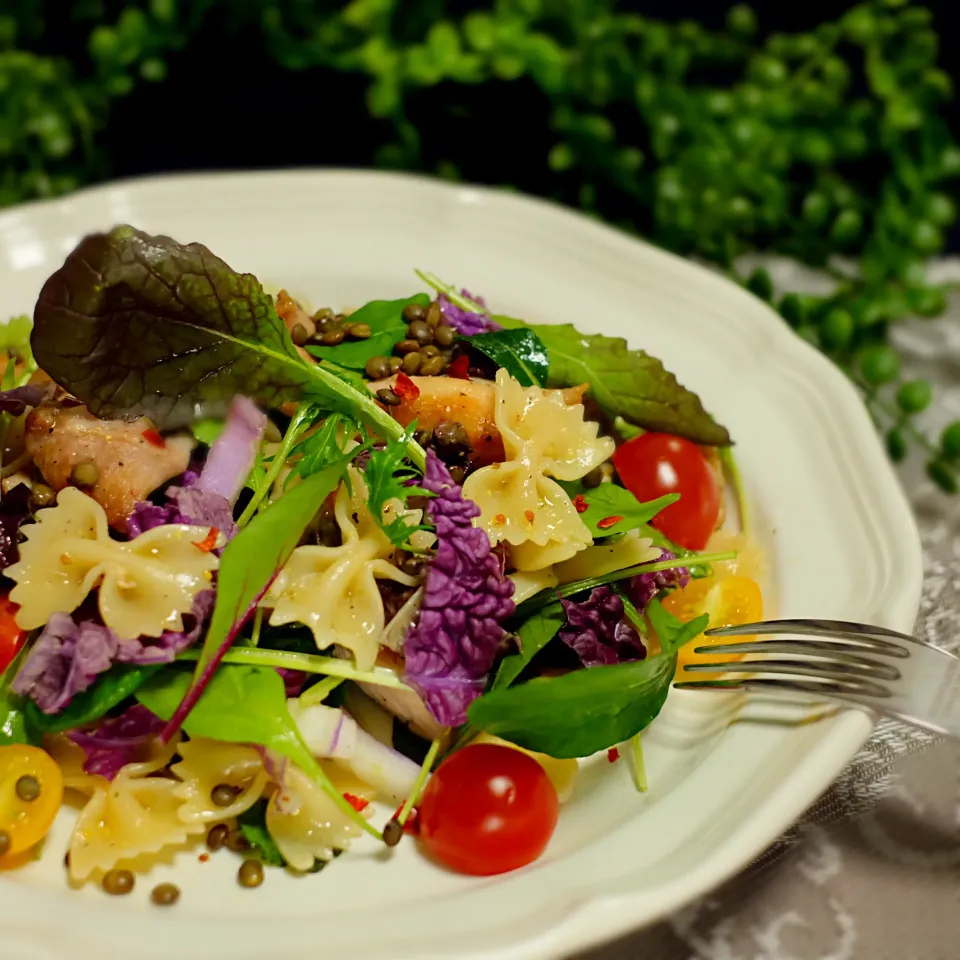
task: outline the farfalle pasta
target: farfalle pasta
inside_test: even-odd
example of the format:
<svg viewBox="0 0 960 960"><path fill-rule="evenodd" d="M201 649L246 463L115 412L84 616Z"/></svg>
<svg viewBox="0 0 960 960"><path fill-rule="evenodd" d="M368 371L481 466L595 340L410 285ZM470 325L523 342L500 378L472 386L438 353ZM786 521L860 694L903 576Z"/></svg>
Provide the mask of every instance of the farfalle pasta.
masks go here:
<svg viewBox="0 0 960 960"><path fill-rule="evenodd" d="M569 496L556 481L577 481L610 457L615 445L611 439L598 437L598 424L585 420L583 404L568 405L560 393L521 385L502 368L496 377L495 418L503 440L505 461L481 468L465 479L463 494L481 508L480 524L493 543L508 542L516 568L523 571L534 570L566 560L593 542L589 531L581 520Z"/></svg>
<svg viewBox="0 0 960 960"><path fill-rule="evenodd" d="M110 539L105 511L95 500L70 486L59 493L56 506L39 512L36 523L23 526L26 541L20 545L20 561L6 569L5 574L16 583L10 598L20 606L16 622L27 631L44 625L53 613L74 611L94 588L99 587L98 604L102 621L122 639L159 636L166 630L182 630L182 615L189 612L198 593L209 588L219 561L214 552L197 547L209 535L209 528L179 524L160 525L125 543Z"/></svg>
<svg viewBox="0 0 960 960"><path fill-rule="evenodd" d="M321 650L335 643L353 652L358 668L367 669L373 666L385 627L385 612L377 580L383 579L407 586L416 585L417 579L404 573L388 559L396 550L371 515L367 505L366 486L358 470L349 469L350 484L342 486L336 498L335 516L342 538L341 546L301 546L295 550L263 601L264 606L272 608L269 623L274 626L297 621L308 626ZM417 515L410 525L416 526Z"/></svg>
<svg viewBox="0 0 960 960"><path fill-rule="evenodd" d="M228 820L243 813L259 800L269 780L260 751L251 746L200 738L193 738L180 744L178 751L181 759L169 768L181 782L174 787L173 794L181 803L176 814L183 823L191 825L207 825ZM215 804L212 799L215 787L225 785L235 790L235 799L226 806Z"/></svg>

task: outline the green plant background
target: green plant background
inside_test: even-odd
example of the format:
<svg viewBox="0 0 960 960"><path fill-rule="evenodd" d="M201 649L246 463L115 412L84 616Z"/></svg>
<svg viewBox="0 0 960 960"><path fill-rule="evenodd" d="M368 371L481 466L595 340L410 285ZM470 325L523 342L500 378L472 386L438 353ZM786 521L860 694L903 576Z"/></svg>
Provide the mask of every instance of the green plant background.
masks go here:
<svg viewBox="0 0 960 960"><path fill-rule="evenodd" d="M890 325L943 312L947 290L927 281L925 263L943 249L945 231L955 222L960 153L942 113L953 96L952 80L938 65L939 43L928 9L902 0L870 0L805 33L765 33L749 6L731 7L722 28L710 31L695 21L661 22L632 12L613 0L494 0L466 5L440 0L141 0L120 5L96 0L7 0L0 17L0 205L60 194L109 175L123 140L123 108L155 88L149 103L170 137L211 135L235 144L297 133L270 128L260 117L230 118L230 136L219 126L216 89L197 89L187 103L163 101L170 77L203 65L213 45L227 45L256 68L266 62L312 81L318 114L337 102L352 116L352 143L298 149L299 160L323 165L333 158L504 185L551 196L678 252L716 263L778 309L786 322L832 358L858 384L895 461L916 450L939 487L956 493L960 466L960 421L929 437L914 420L935 401L927 381L904 381ZM737 258L752 251L777 252L827 271L837 284L827 297L776 290L764 269L740 277Z"/></svg>

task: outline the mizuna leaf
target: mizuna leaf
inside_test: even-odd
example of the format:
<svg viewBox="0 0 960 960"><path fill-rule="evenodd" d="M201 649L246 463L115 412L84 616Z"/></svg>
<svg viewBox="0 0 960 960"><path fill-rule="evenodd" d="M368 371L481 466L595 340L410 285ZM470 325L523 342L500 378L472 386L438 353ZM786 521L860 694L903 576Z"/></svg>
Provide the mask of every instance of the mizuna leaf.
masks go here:
<svg viewBox="0 0 960 960"><path fill-rule="evenodd" d="M581 333L572 325L538 325L532 327L548 351L550 360L548 386L554 387L586 382L590 382L590 393L611 420L617 416L644 429L675 434L705 445L728 446L732 442L728 431L707 413L697 395L681 385L660 361L641 350L630 350L624 338ZM522 320L494 315L493 320L506 328L530 327Z"/></svg>

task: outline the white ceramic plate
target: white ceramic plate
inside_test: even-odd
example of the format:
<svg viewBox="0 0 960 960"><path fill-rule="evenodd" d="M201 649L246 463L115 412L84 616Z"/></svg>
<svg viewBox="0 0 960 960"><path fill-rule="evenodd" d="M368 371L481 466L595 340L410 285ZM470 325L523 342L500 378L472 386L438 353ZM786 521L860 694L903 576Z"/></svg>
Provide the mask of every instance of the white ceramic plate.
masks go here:
<svg viewBox="0 0 960 960"><path fill-rule="evenodd" d="M234 267L307 296L316 304L352 304L410 294L418 266L485 295L496 311L541 322L572 322L585 330L621 334L663 359L733 433L761 532L770 551L780 615L847 618L911 630L922 584L920 545L911 515L855 391L828 362L792 333L764 304L717 275L558 207L514 195L397 176L334 172L297 172L165 178L103 186L67 198L0 212L0 316L31 311L41 283L85 233L121 222L207 245ZM645 742L651 790L643 797L634 791L626 763L588 765L547 852L532 868L483 881L447 874L419 857L410 842L390 854L361 846L319 875L296 879L274 871L258 891L241 890L233 879L238 861L224 852L201 864L195 847L140 881L133 896L111 900L98 889L69 890L61 866L71 818L63 814L41 862L0 878L0 956L14 960L100 960L104 957L304 960L316 958L557 958L658 919L718 884L757 856L825 789L871 731L870 719L854 711L814 725L785 727L731 720L730 698L675 691ZM180 905L166 912L149 905L152 884L170 878L184 889Z"/></svg>

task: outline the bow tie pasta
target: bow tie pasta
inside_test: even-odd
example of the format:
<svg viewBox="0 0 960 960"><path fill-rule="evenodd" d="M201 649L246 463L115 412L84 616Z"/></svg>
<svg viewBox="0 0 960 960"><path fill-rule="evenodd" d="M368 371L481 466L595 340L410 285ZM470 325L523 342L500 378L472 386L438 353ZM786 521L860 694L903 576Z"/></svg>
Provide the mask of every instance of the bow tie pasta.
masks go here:
<svg viewBox="0 0 960 960"><path fill-rule="evenodd" d="M503 369L497 372L495 420L503 438L506 461L481 468L467 478L463 487L463 496L477 503L482 512L478 522L494 544L504 541L510 544L512 558L517 570L536 570L568 559L593 542L589 530L581 520L571 500L555 480L570 481L579 480L610 457L615 445L612 439L598 437L598 424L584 420L583 404L568 405L560 393L522 386Z"/></svg>
<svg viewBox="0 0 960 960"><path fill-rule="evenodd" d="M20 561L6 569L5 574L17 583L9 596L19 607L17 625L28 630L43 626L54 612L69 613L79 607L91 590L99 585L99 607L103 622L123 640L144 636L158 637L166 630L182 630L182 613L189 612L198 593L211 587L212 573L218 567L218 556L197 546L210 533L207 527L175 524L159 526L126 543L110 539L104 508L76 488L68 487L60 492L56 506L38 512L36 523L22 526L26 541L20 545Z"/></svg>
<svg viewBox="0 0 960 960"><path fill-rule="evenodd" d="M319 650L336 643L348 649L354 654L358 668L368 670L374 665L385 626L385 611L376 578L387 579L408 586L414 586L418 580L401 572L388 558L394 555L394 547L374 520L367 506L367 491L362 475L352 467L348 472L350 482L341 486L335 501L335 518L342 535L341 546L301 546L295 550L264 599L263 606L274 608L269 621L272 626L298 621L311 629ZM420 519L420 511L409 511L411 525L416 526Z"/></svg>

